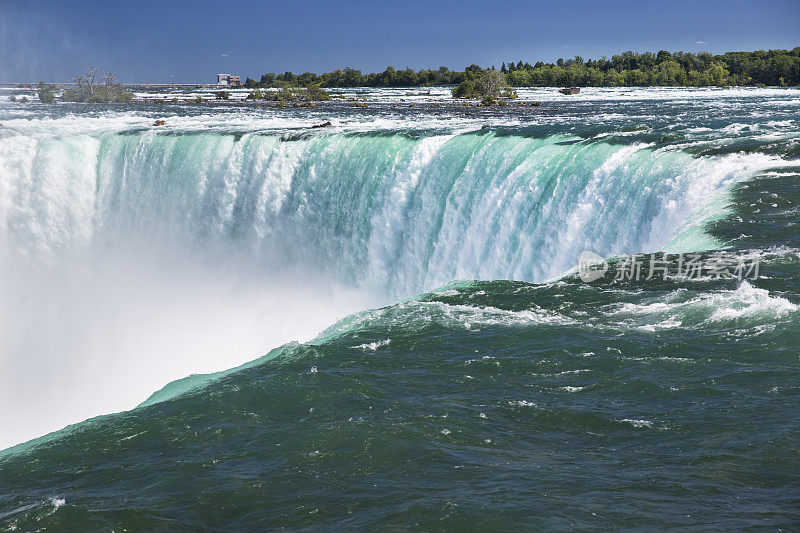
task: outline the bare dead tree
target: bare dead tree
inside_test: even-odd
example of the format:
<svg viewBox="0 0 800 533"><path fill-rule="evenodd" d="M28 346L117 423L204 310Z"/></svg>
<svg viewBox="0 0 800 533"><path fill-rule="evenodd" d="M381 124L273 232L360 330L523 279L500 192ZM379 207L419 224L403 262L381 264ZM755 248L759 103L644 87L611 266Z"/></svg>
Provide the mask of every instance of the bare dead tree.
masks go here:
<svg viewBox="0 0 800 533"><path fill-rule="evenodd" d="M477 82L478 90L485 96L499 97L501 92L507 85L505 75L501 72L495 69L489 69L484 72L482 76Z"/></svg>
<svg viewBox="0 0 800 533"><path fill-rule="evenodd" d="M110 72L106 72L104 76L104 82L107 87L111 87L117 85L116 78L114 74Z"/></svg>
<svg viewBox="0 0 800 533"><path fill-rule="evenodd" d="M83 74L75 78L75 82L78 86L78 87L82 94L88 91L89 95L93 95L94 93L96 80L101 71L98 67L92 66L87 68Z"/></svg>

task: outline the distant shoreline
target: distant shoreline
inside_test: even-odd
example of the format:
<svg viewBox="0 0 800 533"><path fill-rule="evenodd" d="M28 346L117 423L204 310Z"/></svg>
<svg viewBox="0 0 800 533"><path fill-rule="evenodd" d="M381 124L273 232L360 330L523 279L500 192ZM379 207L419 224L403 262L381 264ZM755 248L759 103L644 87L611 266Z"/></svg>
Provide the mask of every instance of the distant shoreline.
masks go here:
<svg viewBox="0 0 800 533"><path fill-rule="evenodd" d="M555 63L538 61L533 64L523 61L504 63L498 69L511 87L785 87L800 86L800 45L790 50L781 49L746 51L730 51L723 54L660 51L643 53L628 51L599 59L559 58ZM495 70L495 66L487 67L472 64L462 71L452 70L444 66L433 69L422 68L416 71L410 68L399 69L389 66L382 72L363 73L358 69L348 67L321 74L309 72L298 74L287 71L281 74L265 73L257 80L247 77L240 86L222 85L215 83L125 83L124 87L215 87L219 89L301 87L317 85L323 88L407 88L456 86L465 81L474 81L490 70ZM28 82L0 83L0 86L33 86L41 80ZM72 82L52 84L64 86L75 85ZM241 77L237 75L233 77L237 82Z"/></svg>
<svg viewBox="0 0 800 533"><path fill-rule="evenodd" d="M733 85L723 86L707 85L703 86L687 85L656 85L634 86L622 85L592 86L572 85L585 89L646 89L651 88L674 89L758 89L762 88L783 89L798 89L800 85ZM238 87L210 84L189 83L185 84L165 83L120 83L123 88L184 88L207 89L213 91L252 91L253 89L244 86ZM416 86L368 86L326 87L326 89L340 90L369 89L390 89L399 90L406 89L455 88L455 84ZM40 82L9 82L0 84L0 88L35 89ZM550 89L557 90L565 87L565 85L549 85L545 86L519 86L516 88L527 89ZM43 82L49 85L60 87L70 87L77 85L72 82ZM279 87L270 87L276 89Z"/></svg>

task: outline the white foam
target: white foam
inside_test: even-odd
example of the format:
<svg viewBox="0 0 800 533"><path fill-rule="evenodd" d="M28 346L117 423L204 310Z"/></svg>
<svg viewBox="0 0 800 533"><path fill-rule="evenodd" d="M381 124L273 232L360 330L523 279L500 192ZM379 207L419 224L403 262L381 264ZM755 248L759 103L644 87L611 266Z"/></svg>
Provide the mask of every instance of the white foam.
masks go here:
<svg viewBox="0 0 800 533"><path fill-rule="evenodd" d="M800 306L789 301L783 297L772 295L767 290L755 287L747 281L743 281L736 289L704 292L693 295L685 290L675 292L669 295L665 301L648 301L609 306L605 310L609 317L616 318L619 325L649 331L694 326L701 323L711 326L723 326L732 321L737 324L741 334L759 334L771 328L775 321L796 319L800 313Z"/></svg>
<svg viewBox="0 0 800 533"><path fill-rule="evenodd" d="M636 428L652 428L654 424L650 421L643 419L622 419L617 421L629 424Z"/></svg>
<svg viewBox="0 0 800 533"><path fill-rule="evenodd" d="M386 340L377 341L369 343L361 344L353 347L359 349L366 351L375 351L379 348L390 345L391 339L384 339Z"/></svg>
<svg viewBox="0 0 800 533"><path fill-rule="evenodd" d="M66 500L62 498L51 498L51 500L50 501L54 508L54 512L56 510L60 507L66 504Z"/></svg>

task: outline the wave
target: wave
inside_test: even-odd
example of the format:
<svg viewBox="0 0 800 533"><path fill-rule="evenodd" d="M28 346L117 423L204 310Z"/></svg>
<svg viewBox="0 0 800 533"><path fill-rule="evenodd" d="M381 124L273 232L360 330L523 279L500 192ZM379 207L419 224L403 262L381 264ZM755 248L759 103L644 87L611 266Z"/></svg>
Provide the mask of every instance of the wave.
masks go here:
<svg viewBox="0 0 800 533"><path fill-rule="evenodd" d="M221 387L236 390L237 384L251 379L243 377L275 365L296 364L298 360L307 360L309 374L317 373L316 358L337 358L359 352L361 357L377 361L398 351L416 353L414 346L424 339L454 338L452 347L461 359L473 353L480 354L463 361L464 366L497 366L497 359L460 342L467 338L476 339L504 336L511 338L539 338L546 346L555 343L557 353L574 351L574 357L628 360L633 358L614 346L623 343L629 351L637 342L648 343L657 340L683 339L683 331L701 330L704 339L722 343L751 342L760 347L765 335L774 340L794 330L800 313L800 306L744 281L732 290L709 287L697 290L684 288L667 293L657 290L626 290L601 288L570 279L542 284L514 283L501 281L461 283L386 307L355 313L335 323L312 340L303 344L293 342L272 350L264 356L227 370L206 374L193 374L169 383L152 394L132 412L184 397L207 398ZM0 458L23 453L117 419L120 413L91 419L0 452ZM632 359L648 362L693 363L692 358L647 354ZM598 341L593 351L580 351L581 341L573 345L569 339L581 337ZM582 391L583 387L566 386L561 389L570 393ZM580 369L564 371L550 377L584 372Z"/></svg>

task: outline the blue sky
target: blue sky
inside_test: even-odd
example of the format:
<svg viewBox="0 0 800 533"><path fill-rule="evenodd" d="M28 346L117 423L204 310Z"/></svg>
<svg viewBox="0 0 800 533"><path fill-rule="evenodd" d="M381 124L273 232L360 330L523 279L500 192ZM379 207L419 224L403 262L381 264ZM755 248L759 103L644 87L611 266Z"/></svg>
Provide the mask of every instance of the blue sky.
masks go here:
<svg viewBox="0 0 800 533"><path fill-rule="evenodd" d="M675 50L720 52L800 46L800 0L720 1L675 1L671 2L579 0L517 1L441 1L395 0L391 2L284 0L279 2L182 0L97 1L93 0L0 0L0 81L69 81L81 68L93 64L113 72L124 82L212 82L219 71L255 77L265 72L322 72L351 65L364 71L381 71L388 65L416 68L445 66L460 70L473 62L486 66L511 60L546 61L577 56L594 58L627 50L642 51Z"/></svg>

